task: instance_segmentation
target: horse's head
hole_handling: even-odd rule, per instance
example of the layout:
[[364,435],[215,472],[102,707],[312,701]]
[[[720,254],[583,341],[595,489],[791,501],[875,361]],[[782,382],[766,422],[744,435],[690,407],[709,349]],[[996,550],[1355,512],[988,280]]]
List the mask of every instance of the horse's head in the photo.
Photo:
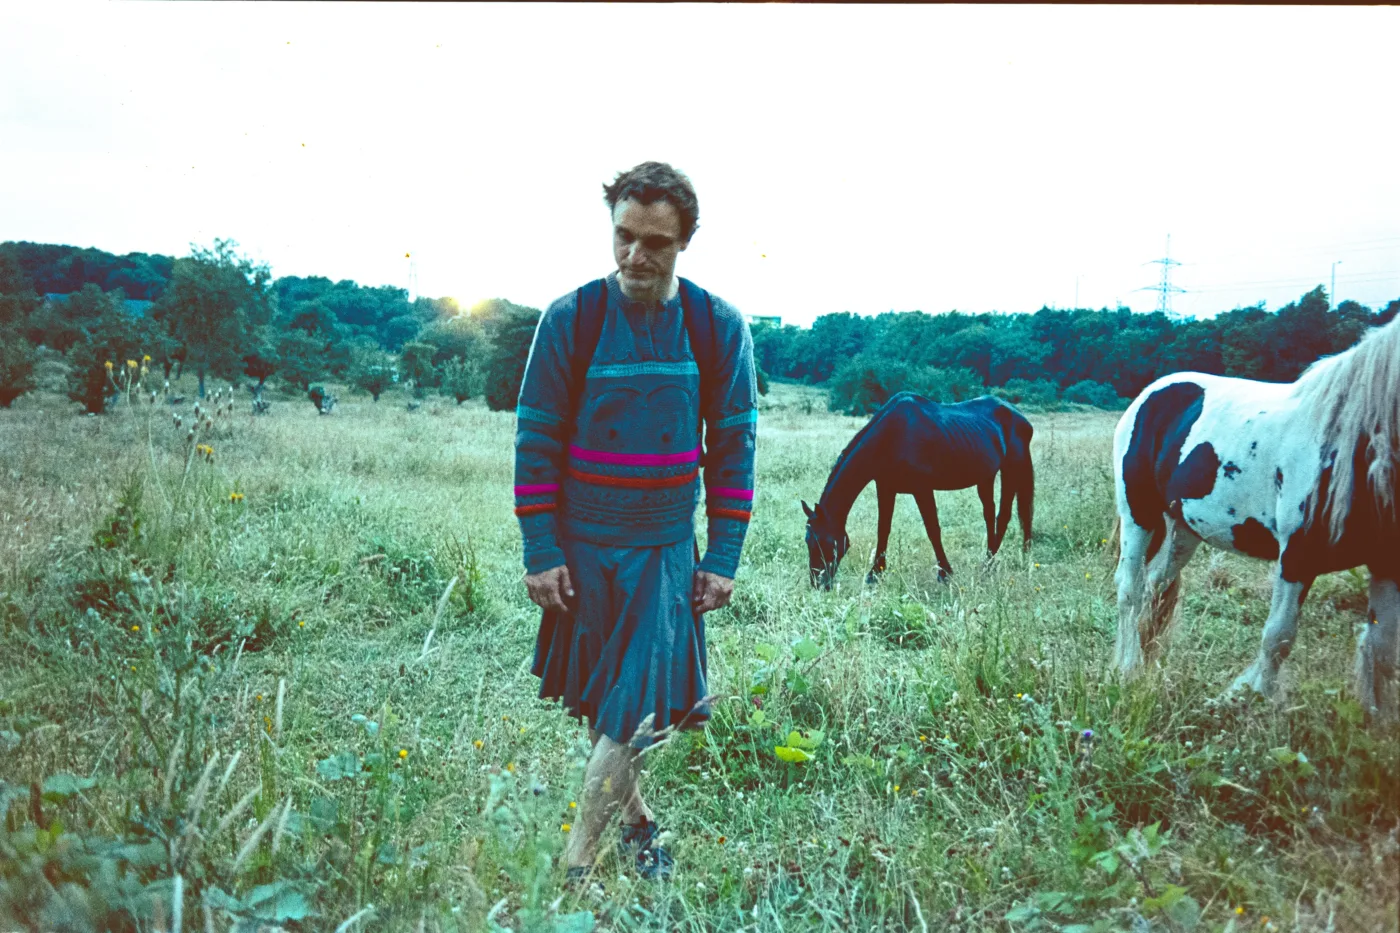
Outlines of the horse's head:
[[824,508],[820,503],[813,509],[803,500],[802,505],[807,517],[806,542],[809,554],[809,572],[811,585],[830,590],[837,568],[851,545],[844,527],[838,528],[830,520]]

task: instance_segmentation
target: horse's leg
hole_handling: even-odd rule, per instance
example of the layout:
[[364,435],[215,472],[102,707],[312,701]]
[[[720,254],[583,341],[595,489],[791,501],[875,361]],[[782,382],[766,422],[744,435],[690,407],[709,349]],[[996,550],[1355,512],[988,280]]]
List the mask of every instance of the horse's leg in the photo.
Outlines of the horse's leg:
[[1276,564],[1272,595],[1271,611],[1265,625],[1260,652],[1254,663],[1231,684],[1230,693],[1248,687],[1267,698],[1275,695],[1277,676],[1280,666],[1290,653],[1296,637],[1298,617],[1302,602],[1312,581],[1291,582],[1284,579]]
[[1146,591],[1149,604],[1140,624],[1140,634],[1145,660],[1150,661],[1159,655],[1163,638],[1175,619],[1179,596],[1180,574],[1202,541],[1187,526],[1172,519],[1167,519],[1165,539],[1159,551],[1147,565]]
[[984,520],[987,530],[987,561],[989,562],[996,552],[999,541],[996,531],[996,513],[994,493],[994,487],[995,473],[993,477],[977,485],[977,491],[983,507]]
[[990,550],[994,556],[1003,541],[1011,519],[1013,502],[1016,492],[1015,472],[1004,463],[1001,472],[1001,500],[996,522],[996,530],[995,541]]
[[1381,722],[1393,722],[1400,717],[1400,699],[1397,695],[1397,655],[1400,651],[1400,587],[1394,579],[1378,579],[1373,572],[1366,629],[1358,645],[1355,670],[1355,689],[1362,707]]
[[1143,665],[1143,653],[1140,635],[1140,622],[1145,607],[1147,562],[1146,558],[1153,532],[1135,523],[1129,514],[1122,514],[1120,522],[1120,555],[1116,573],[1118,612],[1119,623],[1113,662],[1121,674],[1130,675]]
[[878,516],[877,547],[873,563],[866,579],[867,584],[876,584],[886,568],[886,554],[896,500],[896,493],[892,484],[877,482]]
[[945,582],[952,573],[952,569],[943,548],[935,499],[931,489],[914,493],[914,497],[919,509],[936,556],[939,569],[938,578],[940,582]]

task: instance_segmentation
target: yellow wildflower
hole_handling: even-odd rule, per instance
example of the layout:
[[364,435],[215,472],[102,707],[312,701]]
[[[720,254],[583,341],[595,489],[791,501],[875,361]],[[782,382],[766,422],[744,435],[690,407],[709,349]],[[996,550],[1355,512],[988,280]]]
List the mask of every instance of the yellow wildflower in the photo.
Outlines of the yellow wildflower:
[[918,737],[920,742],[927,742],[927,736],[922,734]]
[[1243,906],[1237,906],[1233,912],[1238,916],[1243,915],[1245,911]]
[[562,832],[567,833],[571,831],[571,823],[562,823],[560,828]]
[[125,361],[127,368],[133,370],[138,367],[138,363],[135,360],[129,359]]
[[896,784],[893,788],[893,793],[898,794],[900,790],[901,785]]
[[574,801],[570,801],[569,805],[568,805],[570,809],[576,809],[578,804]]
[[148,355],[143,355],[142,360],[143,363],[147,363],[151,362],[152,358]]
[[1086,580],[1091,579],[1091,573],[1087,572],[1085,574],[1085,578]]
[[237,492],[231,492],[229,497],[231,502],[240,502],[244,500],[244,494]]
[[398,753],[398,757],[401,759],[406,759],[408,756],[408,750],[401,748]]
[[105,362],[104,366],[107,371],[110,372],[113,370],[113,362],[109,360]]
[[512,762],[506,764],[505,768],[508,773],[513,773],[515,769],[515,764]]
[[298,624],[299,628],[304,628],[306,624],[304,620],[300,620]]
[[473,746],[479,750],[483,748],[484,744],[482,740],[478,739],[473,741]]

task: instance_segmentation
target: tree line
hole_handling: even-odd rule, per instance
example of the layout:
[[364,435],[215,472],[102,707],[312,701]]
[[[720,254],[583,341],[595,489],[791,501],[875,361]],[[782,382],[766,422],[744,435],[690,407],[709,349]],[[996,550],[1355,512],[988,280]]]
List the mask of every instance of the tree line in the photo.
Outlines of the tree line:
[[461,401],[483,395],[494,409],[513,408],[539,311],[498,298],[466,310],[451,298],[415,298],[396,286],[368,286],[316,276],[274,278],[267,266],[240,255],[234,242],[217,239],[211,248],[195,247],[183,258],[137,253],[118,256],[96,249],[22,242],[0,243],[0,408],[35,387],[34,368],[41,346],[62,355],[68,364],[68,396],[98,414],[118,392],[129,360],[141,371],[160,370],[165,380],[192,372],[202,398],[209,377],[245,384],[258,396],[270,380],[303,392],[322,379],[347,383],[375,398],[397,386],[419,397],[435,391]]
[[[138,252],[119,256],[95,249],[23,242],[0,242],[0,408],[32,389],[39,346],[63,355],[68,363],[68,394],[91,412],[101,412],[119,389],[106,364],[123,373],[128,360],[178,377],[188,370],[197,377],[201,397],[208,377],[243,383],[258,395],[269,380],[305,392],[321,379],[346,383],[375,398],[396,387],[420,397],[434,391],[461,401],[481,395],[493,410],[513,409],[539,311],[498,298],[464,310],[452,298],[409,298],[406,289],[318,277],[273,277],[268,267],[240,255],[232,241],[220,240],[180,258]],[[821,315],[810,328],[755,323],[753,335],[761,389],[770,377],[826,387],[832,410],[866,415],[898,391],[912,390],[941,401],[956,401],[990,392],[1032,409],[1075,403],[1116,408],[1162,374],[1187,370],[1276,381],[1291,381],[1316,358],[1348,348],[1366,328],[1386,322],[1400,310],[1400,298],[1377,312],[1350,300],[1333,307],[1321,285],[1273,313],[1258,305],[1186,322],[1119,309],[1042,309],[1030,314],[892,312],[867,318],[847,312]]]
[[1029,314],[892,312],[871,317],[842,313],[819,316],[810,329],[759,324],[753,327],[756,361],[770,377],[827,386],[831,409],[859,415],[872,412],[897,391],[913,390],[939,401],[955,401],[990,393],[1033,408],[1073,402],[1109,408],[1122,406],[1156,378],[1176,371],[1194,371],[1272,381],[1292,381],[1317,358],[1346,349],[1369,327],[1385,323],[1400,310],[1400,298],[1378,312],[1350,300],[1333,307],[1321,285],[1273,313],[1259,305],[1225,311],[1211,318],[1175,321],[1160,313],[1132,313],[1128,308],[1059,310],[1046,307]]

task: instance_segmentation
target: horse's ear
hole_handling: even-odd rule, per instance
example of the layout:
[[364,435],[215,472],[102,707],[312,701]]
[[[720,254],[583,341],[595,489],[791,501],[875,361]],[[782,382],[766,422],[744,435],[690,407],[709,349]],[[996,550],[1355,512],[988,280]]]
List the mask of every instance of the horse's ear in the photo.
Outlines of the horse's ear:
[[806,516],[809,520],[813,518],[815,513],[808,505],[805,500],[801,500],[802,507]]

